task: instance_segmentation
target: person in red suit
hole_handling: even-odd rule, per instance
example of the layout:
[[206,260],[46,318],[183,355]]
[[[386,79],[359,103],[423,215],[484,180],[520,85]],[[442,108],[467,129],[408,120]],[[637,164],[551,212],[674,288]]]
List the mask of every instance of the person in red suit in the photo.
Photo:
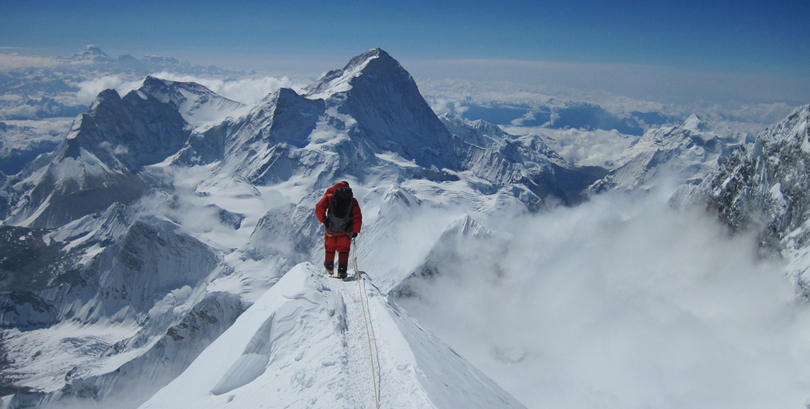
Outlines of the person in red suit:
[[324,240],[325,252],[325,259],[324,266],[331,276],[334,270],[334,260],[335,252],[338,252],[338,278],[346,278],[350,251],[352,240],[360,233],[362,225],[362,216],[359,204],[353,196],[351,189],[347,181],[342,181],[327,189],[323,197],[317,204],[315,209],[317,218],[326,227]]

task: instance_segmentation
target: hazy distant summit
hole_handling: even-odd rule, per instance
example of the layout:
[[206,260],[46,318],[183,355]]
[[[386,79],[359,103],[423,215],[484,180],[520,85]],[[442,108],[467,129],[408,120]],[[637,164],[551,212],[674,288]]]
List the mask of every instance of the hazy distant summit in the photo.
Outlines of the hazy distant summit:
[[92,63],[107,62],[115,60],[112,58],[98,47],[94,45],[87,45],[85,50],[74,55],[69,59],[72,61],[79,61]]

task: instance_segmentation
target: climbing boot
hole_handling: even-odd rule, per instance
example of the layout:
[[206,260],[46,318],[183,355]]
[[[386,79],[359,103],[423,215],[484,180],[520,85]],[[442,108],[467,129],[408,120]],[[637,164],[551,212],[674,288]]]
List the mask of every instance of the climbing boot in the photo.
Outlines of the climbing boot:
[[339,265],[338,268],[337,278],[342,279],[348,278],[347,277],[347,266],[341,265]]
[[333,263],[324,262],[324,266],[330,276],[333,275],[334,271],[333,270],[334,266]]

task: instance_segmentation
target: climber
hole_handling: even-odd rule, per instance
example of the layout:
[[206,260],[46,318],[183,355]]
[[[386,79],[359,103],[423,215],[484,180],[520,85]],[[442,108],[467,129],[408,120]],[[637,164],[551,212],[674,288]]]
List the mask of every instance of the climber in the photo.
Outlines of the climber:
[[318,219],[326,227],[324,240],[325,252],[325,259],[324,266],[331,276],[334,270],[334,260],[335,252],[338,252],[338,269],[337,278],[346,279],[349,255],[352,241],[360,232],[362,224],[362,216],[359,204],[354,197],[347,181],[341,181],[328,189],[321,200],[316,205],[316,215]]

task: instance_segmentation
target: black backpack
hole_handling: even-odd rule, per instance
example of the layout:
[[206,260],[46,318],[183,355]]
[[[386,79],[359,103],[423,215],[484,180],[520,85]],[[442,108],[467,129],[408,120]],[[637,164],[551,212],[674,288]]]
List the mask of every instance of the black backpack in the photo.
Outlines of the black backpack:
[[328,229],[333,232],[338,233],[343,233],[349,231],[352,227],[352,204],[353,194],[351,188],[347,187],[340,187],[334,191],[328,208],[326,214],[328,221]]

